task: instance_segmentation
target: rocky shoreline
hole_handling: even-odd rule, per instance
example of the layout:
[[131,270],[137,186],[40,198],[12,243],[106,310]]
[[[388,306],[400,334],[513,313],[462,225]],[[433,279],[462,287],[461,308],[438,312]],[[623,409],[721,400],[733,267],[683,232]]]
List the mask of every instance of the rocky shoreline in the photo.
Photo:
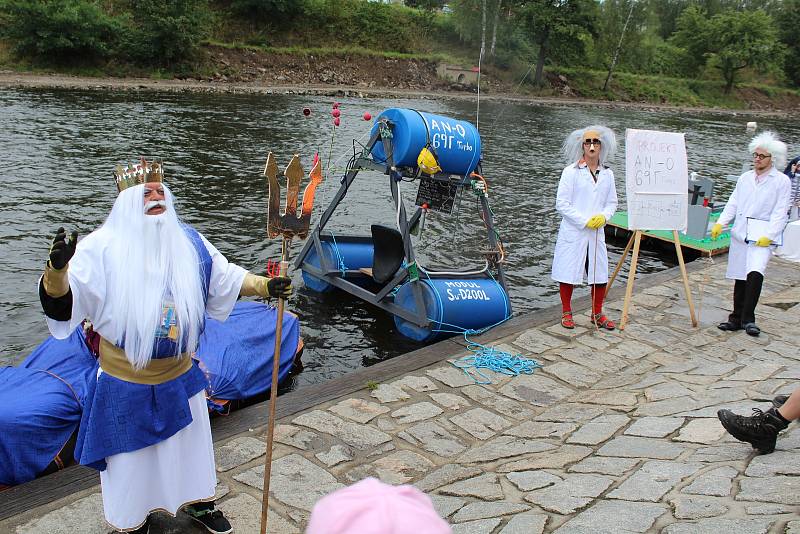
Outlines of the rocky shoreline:
[[[269,83],[264,80],[245,81],[217,78],[211,80],[187,79],[118,78],[106,77],[99,78],[51,74],[41,74],[0,70],[0,88],[70,89],[108,91],[138,91],[255,94],[284,94],[363,98],[394,98],[475,100],[479,97],[475,93],[443,84],[437,84],[432,88],[404,88],[392,86],[376,86],[329,84],[316,83],[296,84]],[[537,106],[588,106],[607,109],[632,109],[648,111],[675,111],[715,113],[733,115],[785,117],[792,115],[789,110],[735,110],[723,108],[684,107],[649,103],[584,99],[571,97],[538,97],[505,92],[480,93],[481,101],[515,102]]]

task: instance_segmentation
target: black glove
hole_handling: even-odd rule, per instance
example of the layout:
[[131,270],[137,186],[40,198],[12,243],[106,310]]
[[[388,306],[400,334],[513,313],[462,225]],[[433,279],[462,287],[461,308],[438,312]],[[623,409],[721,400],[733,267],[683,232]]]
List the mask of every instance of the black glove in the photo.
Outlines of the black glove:
[[53,269],[60,270],[66,266],[75,253],[78,237],[77,231],[72,232],[68,241],[67,239],[65,229],[61,227],[56,230],[56,235],[53,240],[49,253],[49,261],[50,265]]
[[287,277],[273,277],[268,280],[267,287],[268,294],[272,297],[277,298],[287,299],[292,295],[293,289],[291,283],[291,279]]

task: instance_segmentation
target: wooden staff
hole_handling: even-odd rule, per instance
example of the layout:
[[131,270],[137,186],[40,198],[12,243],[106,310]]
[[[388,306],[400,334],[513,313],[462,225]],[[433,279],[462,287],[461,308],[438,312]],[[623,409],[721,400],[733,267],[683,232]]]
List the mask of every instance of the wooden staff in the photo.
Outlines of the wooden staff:
[[[276,404],[278,393],[278,380],[281,356],[282,334],[282,328],[285,300],[279,296],[277,310],[277,320],[275,332],[275,342],[273,356],[273,363],[271,387],[270,391],[269,414],[266,447],[261,516],[261,534],[266,534],[268,518],[269,494],[273,450]],[[288,269],[288,250],[291,239],[283,238],[282,243],[282,249],[279,276],[286,276]]]
[[[282,237],[281,257],[279,276],[287,276],[289,261],[289,250],[293,237],[306,238],[309,232],[310,220],[316,187],[322,182],[322,175],[318,158],[314,161],[309,183],[304,191],[301,211],[298,217],[297,210],[300,182],[305,174],[299,161],[298,154],[293,157],[283,174],[287,179],[287,189],[284,215],[280,213],[280,185],[278,181],[278,168],[271,151],[268,155],[264,171],[269,187],[268,222],[267,233],[270,238]],[[276,335],[273,359],[272,382],[270,392],[269,415],[267,432],[261,518],[261,534],[266,534],[268,521],[270,483],[278,383],[281,356],[282,328],[285,300],[278,297]]]

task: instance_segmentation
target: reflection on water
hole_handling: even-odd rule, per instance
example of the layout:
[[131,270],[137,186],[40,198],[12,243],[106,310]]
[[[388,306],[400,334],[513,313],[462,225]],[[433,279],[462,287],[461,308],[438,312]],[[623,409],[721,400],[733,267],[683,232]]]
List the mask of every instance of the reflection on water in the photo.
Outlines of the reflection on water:
[[[266,188],[261,172],[267,152],[273,150],[282,166],[297,152],[308,170],[315,151],[335,167],[318,191],[314,222],[334,196],[344,164],[366,139],[370,125],[360,119],[365,110],[374,116],[387,107],[411,107],[473,122],[476,104],[464,100],[341,99],[342,123],[333,136],[330,114],[332,98],[270,95],[135,93],[46,90],[0,90],[0,111],[2,115],[0,182],[4,190],[0,203],[0,363],[17,362],[47,335],[36,292],[36,282],[42,269],[53,230],[62,224],[85,235],[102,223],[116,196],[111,174],[114,165],[142,155],[159,156],[165,160],[168,182],[177,196],[179,214],[206,235],[231,260],[257,272],[280,253],[278,241],[265,238]],[[553,205],[562,163],[558,154],[561,142],[569,130],[591,123],[605,123],[623,137],[625,127],[686,132],[690,169],[714,177],[738,173],[746,153],[745,118],[728,115],[596,109],[589,106],[546,106],[481,102],[484,174],[490,182],[490,201],[508,253],[507,270],[512,304],[517,315],[557,302],[557,290],[548,273],[559,220]],[[304,373],[296,380],[300,384],[317,382],[419,347],[397,333],[391,316],[341,292],[321,295],[303,289],[299,272],[293,275],[299,290],[289,306],[300,315],[306,345]],[[464,196],[449,217],[431,213],[415,246],[422,265],[460,267],[479,265],[485,235],[471,196]],[[334,231],[368,234],[370,223],[391,224],[394,216],[386,176],[364,172],[359,177],[329,226]],[[620,153],[612,162],[620,198],[624,198],[624,159]],[[642,271],[651,273],[666,265],[655,253],[643,252]],[[787,120],[762,120],[763,125],[788,134],[791,126]],[[416,184],[401,184],[408,203],[416,197]],[[726,198],[734,184],[718,181],[719,196]],[[611,264],[617,260],[624,242],[610,245]],[[301,114],[304,107],[313,109],[310,118]]]

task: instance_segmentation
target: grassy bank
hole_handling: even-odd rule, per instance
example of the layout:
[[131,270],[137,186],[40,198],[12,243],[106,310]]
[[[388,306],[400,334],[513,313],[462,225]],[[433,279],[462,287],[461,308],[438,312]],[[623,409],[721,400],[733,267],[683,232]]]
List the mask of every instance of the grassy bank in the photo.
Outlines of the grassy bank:
[[690,107],[703,107],[733,109],[795,109],[800,103],[800,91],[765,84],[745,83],[738,84],[729,95],[724,93],[724,83],[720,81],[638,75],[622,72],[614,73],[608,87],[604,92],[603,87],[608,71],[602,71],[567,68],[547,69],[550,86],[534,92],[540,94],[567,96],[573,94],[582,98],[601,100],[632,102]]

